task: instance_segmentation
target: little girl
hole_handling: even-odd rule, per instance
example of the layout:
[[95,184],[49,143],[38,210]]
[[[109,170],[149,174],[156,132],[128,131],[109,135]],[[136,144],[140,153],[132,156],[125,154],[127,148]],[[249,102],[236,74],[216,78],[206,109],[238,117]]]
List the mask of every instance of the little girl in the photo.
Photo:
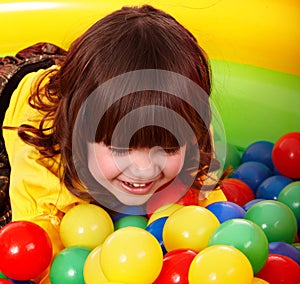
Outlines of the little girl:
[[[217,180],[211,177],[219,165],[214,156],[212,135],[210,128],[212,113],[209,102],[211,87],[210,69],[207,57],[191,33],[167,13],[147,5],[140,7],[125,7],[99,20],[72,44],[63,62],[26,75],[13,93],[3,124],[3,134],[11,168],[10,183],[10,195],[13,220],[29,220],[42,226],[51,237],[55,254],[63,248],[58,233],[60,219],[72,207],[82,203],[95,203],[112,213],[126,213],[131,207],[138,208],[138,214],[146,213],[147,203],[157,199],[175,202],[182,198],[191,187],[199,192],[199,204],[204,205],[210,202],[224,199]],[[209,179],[208,185],[202,185]]]

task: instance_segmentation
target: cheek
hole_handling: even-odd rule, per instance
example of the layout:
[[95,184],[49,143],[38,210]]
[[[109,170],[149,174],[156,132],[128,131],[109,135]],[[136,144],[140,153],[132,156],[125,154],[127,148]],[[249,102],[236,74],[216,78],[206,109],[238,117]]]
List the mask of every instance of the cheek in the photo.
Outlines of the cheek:
[[105,155],[93,155],[95,156],[89,155],[88,159],[88,163],[89,169],[93,176],[97,178],[98,179],[103,179],[103,178],[107,179],[111,179],[115,177],[119,174],[119,170],[116,166],[114,160],[110,158],[112,157],[108,157]]
[[165,176],[171,178],[172,178],[178,175],[182,168],[183,164],[183,158],[180,154],[179,156],[169,157],[167,158],[165,166],[163,170]]

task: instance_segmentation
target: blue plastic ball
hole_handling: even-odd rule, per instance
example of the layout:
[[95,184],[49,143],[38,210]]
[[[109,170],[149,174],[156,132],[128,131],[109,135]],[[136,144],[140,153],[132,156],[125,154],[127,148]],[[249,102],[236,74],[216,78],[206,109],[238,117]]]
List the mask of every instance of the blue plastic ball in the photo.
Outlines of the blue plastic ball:
[[256,141],[248,146],[245,150],[243,154],[241,159],[242,163],[248,162],[250,161],[254,161],[262,163],[269,167],[270,170],[273,170],[274,167],[272,159],[272,152],[274,145],[274,143],[267,141]]
[[272,254],[278,254],[283,255],[289,257],[295,261],[300,265],[300,251],[298,251],[298,249],[292,245],[285,242],[270,242],[269,245],[269,253]]
[[155,220],[146,227],[146,230],[152,234],[158,241],[162,249],[164,255],[167,251],[165,248],[162,235],[164,226],[166,221],[168,217],[162,217]]
[[284,187],[292,182],[293,182],[293,180],[284,176],[280,175],[276,175],[268,178],[263,181],[259,186],[256,192],[256,198],[263,199],[272,199],[277,200],[279,194]]
[[249,208],[253,207],[251,206],[261,201],[266,200],[264,199],[254,199],[250,201],[243,206],[244,210],[247,211],[249,210]]
[[228,220],[236,218],[243,218],[246,212],[242,207],[235,203],[227,201],[219,201],[221,202],[216,202],[209,204],[206,208],[212,212],[218,219],[220,223],[222,223]]
[[126,206],[124,205],[120,207],[119,206],[118,211],[119,213],[111,216],[113,221],[114,222],[115,222],[121,218],[126,217],[124,216],[129,216],[136,215],[143,216],[147,217],[146,210],[143,206]]
[[272,175],[272,171],[265,165],[263,163],[257,162],[246,162],[242,164],[233,172],[232,178],[240,179],[250,186],[254,193],[255,193],[259,185],[266,179]]

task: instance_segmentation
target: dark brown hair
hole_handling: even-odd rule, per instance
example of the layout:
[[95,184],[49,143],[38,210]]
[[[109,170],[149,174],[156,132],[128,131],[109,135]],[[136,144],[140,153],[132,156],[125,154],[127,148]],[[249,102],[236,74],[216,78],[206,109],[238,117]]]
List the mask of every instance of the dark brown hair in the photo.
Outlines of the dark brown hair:
[[[85,184],[87,191],[80,188],[81,181],[78,176],[78,171],[83,171],[86,175],[90,175],[87,169],[86,141],[103,142],[109,146],[113,131],[118,122],[133,109],[148,105],[155,105],[172,109],[186,121],[194,132],[197,141],[193,144],[188,140],[190,149],[185,168],[185,175],[194,173],[198,186],[200,176],[207,174],[208,166],[214,162],[212,155],[212,140],[208,127],[211,117],[211,111],[209,107],[209,97],[211,89],[211,81],[209,64],[205,53],[198,44],[194,36],[171,16],[148,5],[140,7],[125,7],[101,19],[88,29],[84,34],[74,41],[69,50],[66,58],[59,70],[50,70],[45,76],[50,76],[50,80],[42,92],[40,86],[43,78],[41,78],[30,98],[30,105],[46,113],[39,129],[35,129],[27,125],[19,126],[19,135],[25,142],[35,145],[45,157],[51,158],[58,154],[62,157],[63,174],[62,179],[69,190],[74,194],[82,198],[90,198],[88,191],[96,187],[99,192],[108,203],[112,196],[105,190],[99,190],[100,184]],[[160,91],[144,90],[123,96],[112,103],[108,93],[98,95],[99,100],[82,111],[82,106],[89,96],[102,84],[115,77],[131,71],[148,69],[170,71],[188,78],[203,89],[201,94],[192,93],[188,86],[180,86],[183,82],[171,82],[185,90],[188,100]],[[180,137],[184,140],[184,133],[179,131],[183,125],[177,125],[179,132],[175,136],[166,129],[154,125],[150,125],[137,131],[130,142],[132,147],[150,147],[158,144],[164,146],[177,146],[183,142],[174,139]],[[110,106],[100,120],[95,135],[88,127],[88,122],[100,117],[89,115],[97,113],[99,108],[107,108],[106,103]],[[190,166],[189,161],[193,159],[193,146],[200,150],[200,163],[196,166]],[[145,121],[154,116],[162,120],[173,120],[165,116],[150,111],[143,116]],[[78,116],[89,114],[84,120],[85,125],[77,125],[77,131],[75,136],[74,129]],[[43,126],[47,120],[53,120],[53,127],[49,130]],[[81,142],[81,149],[74,148],[73,137]],[[201,114],[196,110],[195,106],[201,108]],[[217,168],[217,162],[213,168]],[[46,96],[47,100],[41,97]]]

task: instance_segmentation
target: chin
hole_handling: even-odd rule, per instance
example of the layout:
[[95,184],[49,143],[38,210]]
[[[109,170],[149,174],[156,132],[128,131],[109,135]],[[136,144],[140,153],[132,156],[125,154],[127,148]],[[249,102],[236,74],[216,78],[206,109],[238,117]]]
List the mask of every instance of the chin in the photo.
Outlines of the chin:
[[150,195],[134,195],[123,197],[125,196],[114,196],[123,204],[129,206],[138,206],[143,205],[151,198],[152,194],[148,194]]

